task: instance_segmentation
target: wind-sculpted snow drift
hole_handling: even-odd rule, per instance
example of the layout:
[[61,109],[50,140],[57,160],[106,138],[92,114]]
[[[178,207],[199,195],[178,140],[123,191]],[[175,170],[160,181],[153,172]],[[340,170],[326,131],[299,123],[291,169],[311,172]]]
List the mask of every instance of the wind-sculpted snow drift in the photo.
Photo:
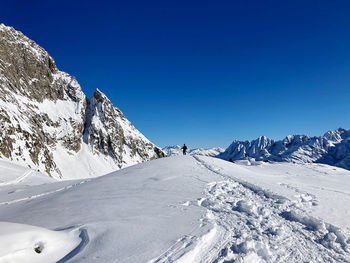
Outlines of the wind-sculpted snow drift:
[[40,263],[57,262],[77,247],[81,241],[79,237],[80,230],[76,229],[65,231],[53,231],[38,227],[27,225],[4,222],[0,222],[0,233],[1,237],[0,242],[0,262],[31,262]]
[[39,170],[54,177],[73,178],[90,177],[104,174],[137,163],[165,156],[161,149],[157,147],[141,134],[110,101],[102,92],[97,89],[91,98],[87,99],[76,79],[68,74],[58,70],[52,57],[41,47],[18,31],[0,24],[0,125],[1,129],[0,142],[0,158],[7,159]]
[[310,163],[312,162],[328,164],[344,168],[350,170],[350,130],[346,130],[340,128],[335,131],[330,131],[319,137],[311,137],[304,135],[291,135],[282,140],[275,141],[264,136],[252,141],[244,141],[244,142],[235,140],[225,151],[216,157],[228,160],[238,160],[254,158],[256,160],[282,161],[302,163]]

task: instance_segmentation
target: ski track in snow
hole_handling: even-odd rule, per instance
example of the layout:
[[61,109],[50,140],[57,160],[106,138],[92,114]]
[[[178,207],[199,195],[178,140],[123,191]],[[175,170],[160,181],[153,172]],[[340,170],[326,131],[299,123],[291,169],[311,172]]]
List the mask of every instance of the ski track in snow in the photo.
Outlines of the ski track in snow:
[[[77,186],[85,183],[91,181],[91,179],[87,179],[71,185],[66,186],[50,191],[34,195],[32,195],[21,198],[8,201],[0,202],[0,205],[7,205],[23,201],[32,200],[41,197],[59,192],[64,191]],[[32,172],[31,170],[30,173]]]
[[0,186],[6,186],[20,183],[22,181],[31,175],[34,171],[33,170],[29,170],[27,171],[21,176],[20,176],[14,180],[6,182],[0,183]]
[[[167,262],[186,263],[206,262],[221,263],[243,262],[247,263],[272,262],[288,262],[292,263],[307,262],[311,263],[320,262],[350,262],[350,239],[337,227],[307,214],[308,209],[319,203],[316,196],[287,183],[278,183],[281,187],[285,187],[294,192],[296,199],[291,200],[235,177],[233,173],[217,166],[199,156],[191,156],[195,162],[191,168],[194,173],[185,175],[207,186],[199,200],[197,194],[173,204],[174,208],[187,209],[202,207],[205,213],[198,223],[193,225],[191,231],[181,232],[183,236],[178,239],[166,250],[148,263],[163,263]],[[67,182],[66,185],[58,184],[44,192],[24,193],[16,199],[0,203],[0,205],[4,205],[27,201],[61,192],[70,190],[93,179],[88,179],[81,181]],[[95,242],[94,235],[89,236],[89,226],[84,224],[70,226],[67,228],[79,228],[81,242],[58,262],[70,261]],[[15,185],[29,176],[33,172],[29,170],[5,185]],[[179,177],[173,175],[161,179],[166,181]],[[328,191],[335,191],[348,195],[347,193],[329,188]],[[149,177],[149,180],[160,180],[156,177]],[[200,176],[205,174],[210,176],[204,178]],[[58,231],[67,229],[54,229]]]
[[[294,190],[299,194],[297,201],[292,201],[284,197],[276,195],[251,184],[230,176],[223,174],[220,168],[213,167],[207,164],[198,157],[193,156],[200,167],[220,176],[223,180],[219,182],[209,183],[204,197],[196,202],[190,201],[183,204],[187,206],[194,205],[205,207],[207,211],[200,227],[211,225],[212,229],[203,236],[194,234],[199,229],[194,229],[190,235],[182,237],[171,247],[156,259],[149,261],[153,263],[164,262],[211,262],[218,263],[241,262],[350,262],[350,251],[349,247],[350,239],[345,237],[340,229],[319,219],[309,216],[303,208],[318,204],[314,196],[295,188]],[[292,186],[282,185],[286,187]]]

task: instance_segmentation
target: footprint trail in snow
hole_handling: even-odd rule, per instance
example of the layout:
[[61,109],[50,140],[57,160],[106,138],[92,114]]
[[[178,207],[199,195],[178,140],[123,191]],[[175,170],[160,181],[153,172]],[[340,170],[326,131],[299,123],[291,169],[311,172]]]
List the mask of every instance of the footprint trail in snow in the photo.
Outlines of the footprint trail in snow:
[[[231,176],[226,175],[219,169],[209,165],[199,158],[194,156],[201,167],[221,176],[223,180],[219,182],[214,182],[209,184],[204,198],[198,200],[197,205],[207,208],[207,214],[203,221],[205,226],[207,222],[215,227],[205,235],[198,238],[183,238],[188,242],[183,242],[182,248],[178,243],[176,251],[168,251],[161,260],[155,262],[213,262],[217,263],[240,262],[350,262],[349,239],[336,227],[323,221],[307,215],[300,204],[269,192]],[[189,252],[188,246],[192,246]]]

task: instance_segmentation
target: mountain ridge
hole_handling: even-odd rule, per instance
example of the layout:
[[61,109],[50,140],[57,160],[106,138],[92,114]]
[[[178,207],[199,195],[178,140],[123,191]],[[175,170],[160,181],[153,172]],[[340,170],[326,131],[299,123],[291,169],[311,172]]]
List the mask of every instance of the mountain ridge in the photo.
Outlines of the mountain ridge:
[[10,27],[0,24],[0,124],[3,132],[0,137],[0,158],[11,160],[15,162],[46,173],[51,176],[62,178],[81,178],[81,176],[98,176],[130,165],[165,156],[161,149],[152,143],[135,128],[126,118],[119,108],[113,106],[110,100],[97,88],[91,98],[87,98],[75,77],[59,70],[56,66],[54,59],[41,47],[22,33]]
[[302,163],[310,163],[314,162],[327,164],[344,168],[350,170],[350,131],[339,127],[336,131],[327,131],[323,136],[315,136],[311,137],[306,135],[288,135],[282,140],[274,140],[270,139],[265,136],[261,136],[254,140],[248,141],[242,141],[234,140],[227,149],[216,157],[226,160],[239,160],[253,158],[257,160],[282,161]]

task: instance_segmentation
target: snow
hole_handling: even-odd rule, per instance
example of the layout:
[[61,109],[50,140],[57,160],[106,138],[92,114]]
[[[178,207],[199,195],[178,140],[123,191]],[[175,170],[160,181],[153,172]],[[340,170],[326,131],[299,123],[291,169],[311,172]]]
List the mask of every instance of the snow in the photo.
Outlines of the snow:
[[[0,110],[2,120],[1,125],[3,132],[0,136],[0,140],[3,145],[0,158],[40,170],[53,178],[72,179],[100,176],[119,169],[128,166],[162,156],[161,150],[152,143],[132,125],[118,108],[113,106],[109,99],[97,89],[92,98],[87,99],[75,77],[57,69],[53,60],[45,50],[20,32],[11,27],[0,24],[0,33],[6,49],[13,53],[20,53],[29,57],[23,61],[13,62],[8,55],[0,59],[0,79],[1,83]],[[36,74],[38,70],[43,70],[43,74]],[[28,61],[35,66],[28,65]],[[94,113],[90,117],[89,113]]]
[[[66,93],[64,95],[64,100],[56,100],[56,101],[45,99],[40,103],[12,92],[6,100],[0,100],[0,108],[4,109],[11,119],[11,124],[16,127],[19,126],[24,131],[33,134],[33,129],[30,125],[28,106],[29,104],[31,110],[37,114],[47,116],[49,120],[57,125],[53,126],[43,122],[42,124],[43,128],[42,132],[46,135],[50,135],[56,142],[54,146],[49,146],[55,162],[60,172],[51,171],[51,176],[64,179],[74,179],[99,176],[119,169],[123,167],[135,164],[144,161],[139,155],[133,155],[129,147],[123,145],[124,158],[122,164],[110,156],[104,155],[92,150],[81,138],[81,149],[77,152],[71,151],[62,145],[62,140],[76,136],[78,132],[77,128],[72,124],[84,124],[82,113],[84,110],[85,96],[81,90],[79,84],[74,78],[63,72],[58,71],[54,76],[53,81],[61,81],[72,87],[69,92],[73,93],[78,98],[78,102],[70,99]],[[26,141],[17,134],[13,134],[8,136],[14,140],[13,147],[14,151],[22,149],[21,153],[12,158],[17,164],[35,167],[43,171],[47,170],[43,162],[37,164],[33,162],[29,154],[30,150],[25,144]],[[151,146],[148,152],[152,157],[153,146],[125,117],[117,119],[127,135],[133,138],[139,138],[147,143],[148,142]],[[95,125],[102,124],[100,119],[96,118]],[[107,137],[109,132],[105,131]],[[9,125],[5,122],[4,125]]]
[[[20,43],[20,44],[25,46],[26,49],[35,55],[38,59],[42,60],[46,59],[45,58],[46,51],[34,42],[25,36],[24,36],[22,32],[16,30],[12,27],[4,25],[5,24],[0,24],[0,31],[8,32],[10,34],[11,38],[7,38],[6,40],[11,42],[9,43]],[[24,41],[20,40],[24,38]]]
[[[117,163],[109,156],[94,154],[90,149],[88,145],[84,143],[81,144],[81,148],[79,152],[75,153],[76,152],[69,153],[65,147],[58,143],[55,148],[55,150],[53,153],[54,160],[64,176],[62,179],[70,179],[68,180],[100,176],[111,172],[119,169]],[[57,179],[60,178],[56,176]]]
[[217,228],[215,225],[208,233],[202,236],[198,242],[197,246],[192,250],[190,251],[178,260],[177,263],[197,262],[201,262],[202,258],[201,258],[203,254],[205,254],[211,243],[215,240],[217,232]]
[[0,178],[0,187],[3,186],[23,184],[28,184],[33,185],[53,182],[56,181],[46,175],[31,169],[15,164],[11,162],[0,160],[0,169],[1,173]]
[[220,169],[220,173],[226,174],[230,175],[234,173],[234,179],[239,181],[244,180],[245,183],[251,183],[271,192],[279,194],[292,200],[295,206],[308,209],[308,212],[317,217],[322,216],[325,220],[333,223],[341,227],[350,228],[350,210],[340,211],[350,203],[350,172],[341,168],[320,164],[305,164],[281,163],[272,163],[258,162],[248,163],[245,161],[240,161],[233,163],[210,158],[206,158],[205,161],[208,166],[214,165],[216,169]]
[[[187,150],[187,154],[192,155],[201,155],[214,157],[225,151],[225,149],[220,147],[215,147],[213,148],[209,148],[205,149],[203,148],[189,149]],[[181,148],[183,147],[179,145],[175,145],[173,146],[167,146],[163,148],[163,151],[168,155],[166,156],[178,155],[182,155],[183,153]]]
[[[97,88],[94,94],[88,102],[86,118],[86,127],[88,127],[84,132],[85,141],[88,141],[92,151],[102,153],[107,153],[117,159],[116,162],[120,168],[143,162],[157,157],[155,154],[155,150],[156,146],[152,143],[126,119],[126,118],[119,108],[113,106],[110,100],[99,90]],[[107,145],[114,145],[110,150]],[[137,151],[134,150],[136,146]],[[111,140],[112,144],[108,141]],[[118,146],[117,144],[122,144]]]
[[216,157],[226,160],[236,160],[249,159],[253,158],[257,160],[283,161],[303,163],[311,163],[311,162],[328,164],[344,168],[350,170],[350,130],[340,128],[334,131],[328,131],[323,136],[315,137],[311,137],[304,135],[288,135],[284,140],[275,141],[270,139],[265,136],[260,136],[258,139],[250,141],[233,141],[231,145],[223,152]]
[[81,241],[79,237],[79,231],[74,230],[62,231],[53,231],[38,227],[28,225],[5,222],[0,222],[0,262],[35,262],[39,263],[56,262],[62,258],[76,247],[78,246]]
[[[27,171],[16,167],[10,176],[10,166],[0,166],[0,178],[9,184],[0,186],[0,222],[0,234],[6,232],[8,242],[1,244],[0,262],[8,262],[3,256],[6,251],[7,257],[15,257],[19,248],[26,247],[25,251],[45,262],[55,262],[59,260],[73,262],[244,262],[350,262],[350,229],[348,205],[350,201],[350,172],[340,168],[319,164],[268,163],[251,160],[233,163],[215,158],[196,155],[163,158],[129,167],[100,177],[81,180],[22,184],[15,180]],[[37,254],[33,249],[37,243],[44,244],[43,253]],[[39,262],[28,257],[25,262]],[[64,240],[65,247],[58,247]]]
[[[95,262],[97,257],[100,262],[112,262],[111,258],[116,257],[122,262],[145,262],[145,258],[150,259],[157,257],[181,235],[189,232],[198,227],[196,223],[205,212],[199,207],[188,209],[180,204],[184,201],[194,199],[200,194],[206,183],[204,176],[198,185],[192,183],[197,181],[191,173],[195,160],[189,159],[182,163],[183,169],[182,174],[178,174],[177,166],[178,160],[169,160],[164,163],[162,159],[121,170],[115,173],[78,184],[82,180],[74,181],[67,181],[45,185],[41,187],[22,189],[13,200],[8,200],[10,205],[0,205],[0,221],[12,221],[18,223],[34,225],[50,229],[65,228],[78,225],[87,230],[90,240],[83,253],[76,256],[76,262]],[[17,203],[13,201],[29,196],[33,197]],[[53,192],[53,188],[62,189],[65,186],[64,190]],[[42,193],[49,193],[42,196],[38,195]]]

